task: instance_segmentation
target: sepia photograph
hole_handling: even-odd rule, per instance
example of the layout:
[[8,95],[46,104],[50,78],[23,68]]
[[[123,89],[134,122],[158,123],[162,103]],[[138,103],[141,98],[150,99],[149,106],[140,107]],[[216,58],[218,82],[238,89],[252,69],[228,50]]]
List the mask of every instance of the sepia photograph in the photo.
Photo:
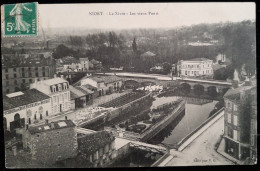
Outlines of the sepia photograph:
[[32,168],[101,168],[199,166],[234,165],[257,165],[257,96],[256,35],[256,4],[252,2],[214,2],[180,3],[175,2],[155,3],[83,3],[51,4],[36,2],[26,2],[22,3],[1,3],[1,45],[3,132],[5,168],[9,169]]

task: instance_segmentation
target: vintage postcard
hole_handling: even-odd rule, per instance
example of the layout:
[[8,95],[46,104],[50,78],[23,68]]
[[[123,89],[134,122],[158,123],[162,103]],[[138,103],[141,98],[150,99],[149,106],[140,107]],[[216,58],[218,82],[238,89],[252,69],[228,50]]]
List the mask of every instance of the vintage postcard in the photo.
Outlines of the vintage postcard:
[[256,64],[256,3],[102,3],[60,4],[43,4],[36,2],[27,3],[5,4],[1,5],[1,43],[3,120],[5,151],[5,168],[56,168],[157,167],[233,165],[257,165],[257,137]]

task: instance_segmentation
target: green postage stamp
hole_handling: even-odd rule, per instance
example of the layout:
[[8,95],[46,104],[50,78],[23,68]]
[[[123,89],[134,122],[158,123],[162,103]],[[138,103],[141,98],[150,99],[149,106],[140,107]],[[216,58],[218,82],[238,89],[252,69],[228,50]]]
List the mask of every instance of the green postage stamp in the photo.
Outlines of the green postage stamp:
[[32,3],[26,3],[10,4],[6,4],[2,6],[2,10],[1,11],[3,12],[2,19],[2,28],[3,36],[7,37],[10,36],[36,36],[38,31],[38,10],[37,5],[38,5],[37,1]]

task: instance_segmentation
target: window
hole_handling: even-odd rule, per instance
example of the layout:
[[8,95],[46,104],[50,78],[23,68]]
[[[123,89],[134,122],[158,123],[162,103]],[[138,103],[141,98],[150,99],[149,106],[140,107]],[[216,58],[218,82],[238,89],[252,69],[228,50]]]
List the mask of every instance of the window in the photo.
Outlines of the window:
[[16,81],[15,79],[14,84],[17,85],[17,80]]
[[233,106],[233,110],[236,111],[237,111],[237,105],[234,104]]
[[9,81],[6,81],[6,86],[8,86],[9,85]]
[[233,123],[236,127],[237,125],[238,120],[237,122],[237,116],[235,115],[233,115]]
[[62,144],[58,144],[58,147],[62,146],[60,145]]
[[46,116],[48,116],[48,111],[46,111]]
[[9,73],[8,72],[8,69],[6,67],[5,72]]
[[229,127],[227,127],[228,131],[228,137],[233,138],[233,132],[231,128]]
[[36,77],[38,77],[38,72],[36,72]]
[[38,135],[37,133],[37,137],[40,137],[39,133]]
[[59,132],[58,130],[57,134],[61,133]]
[[233,130],[233,139],[236,140],[237,140],[237,130]]
[[31,68],[29,66],[28,70],[31,71]]
[[43,77],[45,77],[45,72],[42,72]]
[[6,75],[6,79],[9,79],[9,77],[10,76]]
[[29,83],[32,83],[32,79],[29,79]]
[[7,94],[10,92],[8,88],[6,91]]
[[15,79],[17,77],[15,73],[14,76]]
[[35,70],[38,70],[38,67],[35,67]]
[[34,116],[35,121],[37,118],[36,113]]
[[22,82],[25,83],[25,79],[22,79]]
[[65,97],[65,101],[67,98],[67,93],[65,93],[64,95]]
[[29,72],[29,77],[32,77],[32,74],[33,73]]
[[227,115],[228,119],[227,117],[228,120],[228,123],[231,123],[231,114],[229,112]]
[[13,68],[14,72],[16,72],[16,68]]
[[22,72],[24,72],[24,68],[22,68]]
[[22,77],[25,77],[25,73],[22,73]]
[[45,67],[42,67],[43,72],[45,69]]

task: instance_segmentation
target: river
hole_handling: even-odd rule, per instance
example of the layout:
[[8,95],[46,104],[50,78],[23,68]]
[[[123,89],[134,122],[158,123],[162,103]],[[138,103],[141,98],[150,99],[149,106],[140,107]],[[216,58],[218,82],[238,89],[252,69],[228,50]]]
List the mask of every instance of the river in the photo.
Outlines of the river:
[[179,98],[184,98],[186,101],[185,108],[185,112],[182,113],[177,120],[174,121],[165,128],[159,133],[147,142],[153,144],[162,144],[166,145],[170,147],[175,147],[177,143],[181,140],[200,125],[208,118],[210,113],[214,108],[216,104],[219,101],[208,100],[196,98],[192,98],[180,97],[172,96],[174,97],[164,97],[156,98],[156,99],[153,103],[153,107],[155,107],[161,104],[176,100]]

